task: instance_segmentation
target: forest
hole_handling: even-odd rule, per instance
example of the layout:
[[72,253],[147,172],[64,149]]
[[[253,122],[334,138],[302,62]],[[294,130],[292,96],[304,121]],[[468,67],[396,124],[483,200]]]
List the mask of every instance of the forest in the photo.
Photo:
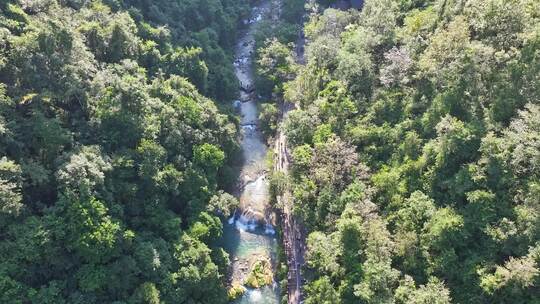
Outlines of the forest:
[[234,44],[238,22],[250,7],[246,0],[139,1],[135,0],[7,0],[0,5],[0,303],[227,303],[224,279],[229,256],[215,244],[223,231],[219,215],[226,215],[237,202],[235,198],[222,190],[230,188],[235,174],[232,168],[237,160],[237,120],[222,103],[236,96],[238,86],[233,72],[231,48]]
[[[257,95],[262,99],[258,127],[270,144],[280,131],[286,135],[291,164],[289,173],[271,172],[272,195],[291,193],[294,216],[302,223],[306,236],[303,296],[305,304],[485,304],[540,304],[540,0],[364,0],[357,9],[340,0],[282,0],[280,22],[262,21],[257,30],[254,69]],[[228,303],[227,279],[231,258],[221,245],[224,223],[239,204],[234,192],[242,159],[240,118],[230,103],[238,98],[239,86],[233,67],[235,43],[255,0],[0,0],[0,303],[91,304]],[[284,107],[294,108],[281,120]]]
[[[275,41],[259,52],[260,73],[272,84],[277,103],[263,112],[266,132],[284,129],[291,151],[292,171],[286,176],[275,173],[274,187],[292,193],[296,215],[302,219],[307,231],[305,303],[540,303],[540,2],[533,0],[366,0],[361,10],[346,10],[327,7],[344,1],[309,2],[307,6],[305,64],[295,64],[294,49],[285,42]],[[282,125],[275,125],[276,110],[282,102],[295,104]]]

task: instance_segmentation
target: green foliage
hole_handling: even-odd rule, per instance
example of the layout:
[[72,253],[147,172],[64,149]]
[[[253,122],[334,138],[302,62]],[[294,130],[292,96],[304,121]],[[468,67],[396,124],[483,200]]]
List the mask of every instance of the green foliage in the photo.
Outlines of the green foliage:
[[222,215],[226,218],[230,217],[232,211],[234,211],[238,206],[239,202],[237,198],[228,193],[224,192],[220,190],[219,192],[212,197],[208,203],[208,211],[213,212],[218,215]]
[[313,142],[315,145],[319,144],[323,144],[329,140],[332,136],[332,129],[330,125],[326,124],[321,124],[323,125],[318,126],[314,133],[313,138]]
[[259,116],[259,121],[261,130],[265,136],[270,137],[268,136],[273,136],[276,132],[278,128],[278,118],[279,112],[278,108],[275,104],[269,103],[262,103]]
[[[311,14],[304,28],[307,39],[305,64],[296,69],[294,78],[283,85],[285,99],[296,104],[283,125],[292,153],[290,180],[296,213],[303,221],[308,230],[306,303],[535,303],[539,284],[537,250],[539,238],[538,187],[538,89],[540,85],[538,74],[538,4],[529,0],[503,1],[421,1],[365,0],[362,11],[321,8],[310,2]],[[335,1],[316,1],[322,6],[339,3]]]
[[21,168],[12,161],[8,161],[6,157],[3,157],[0,161],[0,212],[4,214],[13,215],[18,215],[21,211],[23,207],[21,191],[21,186],[22,182],[21,178]]
[[128,10],[134,18],[143,21],[138,25],[138,29],[146,40],[155,41],[159,47],[155,56],[158,61],[158,66],[150,69],[158,74],[159,69],[170,75],[174,74],[186,77],[204,94],[222,101],[230,100],[236,95],[237,87],[232,64],[232,52],[236,36],[238,22],[249,14],[248,1],[242,0],[225,1],[221,0],[204,1],[194,0],[180,2],[176,1],[164,0],[150,2],[127,0],[117,1],[119,7]]
[[288,113],[287,118],[284,123],[284,130],[287,136],[289,142],[292,146],[296,146],[305,143],[311,143],[312,141],[313,133],[317,123],[309,113],[305,111],[301,110],[294,110]]
[[233,284],[233,285],[228,291],[228,297],[229,301],[233,301],[241,296],[246,292],[246,288],[239,284]]
[[199,146],[194,147],[194,161],[196,164],[206,168],[215,170],[219,168],[223,163],[225,156],[224,152],[214,145],[206,143]]
[[267,83],[271,86],[267,88],[264,87],[260,88],[262,93],[268,93],[268,91],[273,91],[280,94],[283,90],[283,86],[284,82],[291,80],[294,76],[296,68],[296,64],[294,58],[291,45],[284,45],[275,38],[266,41],[264,46],[259,51],[259,55],[257,61],[257,72],[264,80]]
[[222,224],[219,218],[208,214],[204,212],[199,215],[199,217],[196,222],[191,226],[189,231],[189,235],[202,241],[206,243],[210,243],[218,240],[222,233]]
[[201,241],[194,239],[185,234],[181,239],[179,243],[175,245],[173,256],[176,262],[179,266],[176,272],[173,273],[169,283],[172,289],[162,298],[166,301],[192,301],[202,303],[226,303],[227,299],[227,295],[225,289],[220,287],[222,283],[219,274],[217,265],[212,262],[210,254],[211,250]]
[[105,261],[112,258],[116,250],[118,241],[120,241],[120,225],[107,215],[108,211],[104,204],[100,201],[92,197],[84,197],[78,198],[71,195],[67,195],[60,198],[58,204],[57,217],[66,217],[66,223],[62,223],[62,226],[57,227],[57,233],[64,238],[66,238],[68,249],[75,251],[77,255],[88,262],[94,262]]
[[[256,34],[257,80],[262,93],[297,104],[281,127],[278,123],[278,104],[262,105],[261,126],[266,136],[283,127],[292,151],[292,174],[272,176],[273,194],[291,188],[295,212],[308,230],[306,303],[535,303],[538,299],[540,223],[540,137],[539,81],[540,7],[537,0],[468,0],[464,1],[366,0],[363,10],[318,9],[315,1],[308,4],[311,13],[304,28],[307,41],[304,65],[298,65],[292,42],[297,42],[304,1],[283,1],[281,22],[262,22]],[[225,303],[227,299],[224,278],[229,258],[217,244],[223,228],[218,216],[228,216],[239,202],[219,189],[232,186],[231,155],[238,152],[236,125],[206,96],[226,102],[238,94],[231,58],[239,22],[249,14],[248,0],[189,0],[9,1],[0,2],[0,257],[0,303]],[[268,282],[268,265],[259,262],[250,281],[254,286]],[[317,1],[324,6],[336,1]]]
[[432,277],[427,284],[416,287],[413,279],[409,276],[405,276],[404,280],[400,282],[400,286],[396,290],[396,302],[406,304],[426,304],[430,303],[437,304],[447,304],[451,303],[451,299],[449,295],[449,291],[445,288],[443,283]]
[[85,1],[75,0],[19,1],[0,2],[0,235],[0,303],[222,303],[226,301],[225,276],[229,257],[214,242],[222,234],[222,225],[217,215],[227,215],[238,203],[236,199],[220,190],[225,186],[222,169],[231,167],[231,154],[238,152],[237,131],[233,118],[221,113],[215,103],[206,96],[229,102],[238,91],[231,60],[238,22],[248,13],[247,0],[140,1],[122,0]]
[[245,280],[245,284],[250,287],[255,288],[259,288],[263,286],[271,284],[273,280],[274,275],[272,269],[271,263],[268,259],[263,257],[259,259],[254,262],[248,275]]
[[307,144],[305,145],[299,146],[294,149],[293,154],[292,153],[294,170],[301,172],[306,170],[309,169],[309,165],[310,165],[312,160],[313,154],[312,148],[308,145]]
[[160,300],[159,291],[153,283],[146,282],[137,288],[130,300],[129,303],[138,304],[159,304]]
[[287,1],[283,3],[282,15],[281,18],[287,22],[290,23],[296,23],[300,21],[304,12],[305,1],[299,0],[290,0],[292,1]]
[[306,286],[306,290],[307,296],[306,303],[311,304],[319,303],[326,304],[341,303],[339,296],[337,292],[332,285],[327,277],[321,277],[321,278],[313,282]]
[[319,231],[315,231],[308,236],[307,244],[309,249],[306,256],[307,264],[310,268],[315,269],[321,274],[334,275],[339,275],[341,270],[338,263],[339,249],[339,244],[336,243],[336,239],[325,235]]

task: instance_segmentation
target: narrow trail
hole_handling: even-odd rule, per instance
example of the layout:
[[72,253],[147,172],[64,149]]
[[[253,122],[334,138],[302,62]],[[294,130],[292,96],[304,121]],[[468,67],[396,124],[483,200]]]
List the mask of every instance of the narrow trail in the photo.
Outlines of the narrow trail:
[[[288,295],[288,304],[294,304],[300,303],[302,299],[302,276],[301,269],[304,264],[305,244],[305,237],[302,226],[293,215],[293,200],[290,191],[286,190],[283,194],[277,197],[278,205],[283,206],[281,222],[283,234],[283,244],[287,258],[288,272],[287,283]],[[275,170],[287,174],[290,160],[290,154],[287,147],[286,140],[286,136],[281,132],[277,136],[275,149],[278,150]]]
[[[288,300],[288,304],[298,304],[302,302],[302,282],[303,284],[302,269],[305,261],[304,257],[306,250],[306,244],[305,231],[302,225],[293,214],[293,199],[289,188],[285,192],[277,197],[278,206],[283,206],[281,222],[283,234],[283,247],[287,256],[288,274],[287,280]],[[274,151],[276,156],[274,171],[288,174],[291,157],[287,144],[287,138],[281,127],[276,136]],[[304,46],[305,40],[301,32],[296,44],[297,63],[304,64]],[[279,124],[281,125],[286,118],[289,112],[295,108],[294,104],[283,101],[280,110],[280,115]]]

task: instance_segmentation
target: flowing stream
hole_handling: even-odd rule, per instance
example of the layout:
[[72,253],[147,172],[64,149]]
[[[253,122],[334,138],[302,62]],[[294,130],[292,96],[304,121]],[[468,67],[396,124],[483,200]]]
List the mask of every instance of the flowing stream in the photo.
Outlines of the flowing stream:
[[[253,8],[250,19],[245,21],[246,27],[237,44],[235,55],[235,71],[241,85],[240,92],[240,101],[236,101],[235,105],[241,113],[242,136],[241,143],[244,161],[241,171],[239,184],[241,185],[239,193],[240,205],[232,217],[225,223],[223,240],[225,248],[230,255],[231,261],[230,282],[243,284],[251,269],[252,264],[256,261],[262,259],[270,260],[274,271],[278,244],[275,234],[275,216],[269,204],[269,186],[266,159],[267,147],[258,126],[258,106],[253,87],[252,63],[254,50],[254,37],[255,25],[269,14],[270,6],[270,1],[264,0]],[[255,289],[248,287],[246,293],[233,303],[279,303],[280,290],[274,279],[272,284]]]

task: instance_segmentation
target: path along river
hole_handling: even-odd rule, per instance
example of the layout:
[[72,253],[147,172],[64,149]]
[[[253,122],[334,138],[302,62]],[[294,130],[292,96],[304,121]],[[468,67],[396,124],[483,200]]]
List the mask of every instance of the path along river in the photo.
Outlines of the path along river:
[[[244,160],[239,183],[241,185],[239,194],[240,206],[224,226],[224,246],[232,260],[230,282],[243,284],[251,269],[252,264],[258,260],[265,259],[271,261],[272,267],[275,268],[276,257],[278,242],[275,235],[275,216],[269,204],[269,188],[266,159],[267,147],[258,126],[258,104],[253,89],[252,61],[254,52],[254,35],[256,24],[270,15],[271,3],[267,0],[263,0],[258,6],[253,7],[250,19],[246,21],[246,29],[241,35],[236,47],[235,58],[235,71],[241,85],[240,92],[240,102],[235,102],[241,114],[242,135],[241,144]],[[279,303],[280,290],[277,283],[273,280],[272,284],[256,289],[248,288],[245,294],[234,302],[236,303]]]

